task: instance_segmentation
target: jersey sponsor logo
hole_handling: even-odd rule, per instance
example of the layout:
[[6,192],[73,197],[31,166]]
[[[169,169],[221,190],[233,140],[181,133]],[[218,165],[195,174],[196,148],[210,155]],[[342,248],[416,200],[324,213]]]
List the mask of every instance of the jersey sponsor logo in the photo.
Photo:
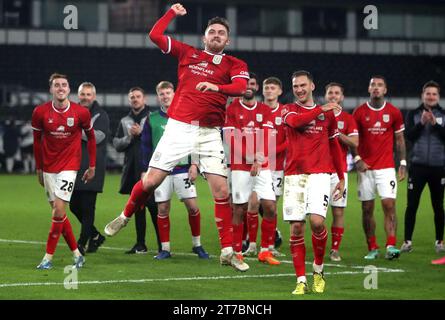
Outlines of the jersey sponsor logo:
[[383,114],[383,120],[386,124],[387,123],[390,121],[390,115],[388,114]]
[[67,117],[67,126],[71,127],[74,126],[74,119],[73,117],[69,117],[68,119]]
[[220,55],[214,55],[212,61],[215,65],[219,65],[220,64],[222,60],[222,56]]
[[281,125],[282,123],[282,118],[280,117],[275,117],[275,124],[277,125]]
[[206,61],[202,61],[202,62],[198,64],[198,66],[206,68],[208,66],[208,62]]
[[256,119],[258,122],[262,122],[263,120],[263,115],[261,114],[256,114]]
[[246,127],[254,127],[255,125],[253,121],[250,121],[247,125]]
[[343,128],[344,130],[344,121],[338,121],[338,129],[342,130]]
[[193,53],[191,57],[194,58],[198,58],[198,56],[195,52],[194,55]]
[[65,131],[65,127],[61,125],[62,126],[60,126],[55,130],[59,132],[64,132]]
[[374,124],[374,127],[378,128],[381,127],[381,123],[382,122],[378,121]]
[[317,118],[322,121],[326,119],[325,118],[324,113],[321,113]]

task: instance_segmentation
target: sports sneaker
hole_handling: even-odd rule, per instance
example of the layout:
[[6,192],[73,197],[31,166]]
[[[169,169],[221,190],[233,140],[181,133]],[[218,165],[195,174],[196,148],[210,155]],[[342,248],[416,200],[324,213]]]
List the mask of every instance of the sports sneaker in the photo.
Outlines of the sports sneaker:
[[120,215],[105,226],[104,231],[107,236],[113,236],[119,232],[122,228],[126,226],[129,220],[129,218],[124,217],[122,213],[121,215]]
[[435,249],[436,253],[441,253],[445,252],[445,247],[443,241],[437,241],[436,239],[435,245]]
[[281,233],[277,228],[275,231],[275,241],[274,245],[277,250],[282,244],[282,238]]
[[52,266],[52,261],[48,260],[44,258],[41,262],[37,267],[37,269],[43,270],[47,270],[52,269],[53,265]]
[[400,255],[400,250],[398,249],[394,246],[388,246],[386,250],[385,258],[389,260],[392,260],[398,258]]
[[269,247],[269,250],[275,258],[276,257],[282,257],[287,256],[284,253],[280,252],[275,248],[270,249]]
[[298,282],[295,289],[292,293],[294,295],[303,295],[309,292],[308,286],[306,282]]
[[237,270],[243,272],[249,270],[249,266],[243,261],[243,257],[241,253],[236,253],[232,255],[231,261],[231,265]]
[[338,262],[342,260],[338,250],[331,250],[329,256],[330,260],[336,262]]
[[74,260],[73,269],[76,268],[74,269],[79,269],[83,267],[85,263],[85,259],[84,256],[76,256],[78,257],[74,257]]
[[103,235],[99,233],[96,237],[92,238],[90,238],[86,252],[89,253],[93,253],[97,251],[100,246],[104,243],[106,239]]
[[412,251],[413,250],[412,245],[412,243],[407,241],[404,241],[404,242],[401,247],[400,250],[403,253],[408,253]]
[[323,274],[323,272],[319,273],[314,272],[313,274],[314,278],[314,282],[312,287],[312,291],[316,293],[323,293],[325,289],[325,280]]
[[281,262],[274,258],[274,257],[270,251],[263,251],[258,254],[258,260],[261,262],[266,263],[270,265],[277,265],[281,264]]
[[192,251],[196,254],[197,254],[200,259],[209,259],[209,255],[204,249],[202,246],[196,246],[192,248]]
[[137,243],[129,250],[124,253],[127,254],[146,254],[148,250],[145,244],[139,244]]
[[165,250],[161,250],[155,257],[154,255],[154,259],[161,260],[171,258],[171,254],[170,252]]
[[256,248],[249,247],[249,248],[241,254],[245,257],[255,257],[257,255],[257,251]]
[[439,259],[433,260],[430,262],[434,265],[445,265],[445,256]]
[[232,252],[225,254],[222,252],[221,251],[220,260],[220,264],[224,266],[229,266],[231,265],[231,261],[233,253],[234,252]]
[[374,249],[374,250],[369,251],[367,255],[363,257],[365,258],[363,259],[369,260],[373,260],[378,258],[379,254],[379,253],[378,249]]

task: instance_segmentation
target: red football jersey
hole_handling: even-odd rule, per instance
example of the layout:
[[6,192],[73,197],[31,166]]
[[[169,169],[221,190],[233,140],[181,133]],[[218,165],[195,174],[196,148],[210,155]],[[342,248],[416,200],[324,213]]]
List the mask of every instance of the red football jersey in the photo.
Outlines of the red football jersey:
[[353,111],[353,116],[356,121],[359,133],[360,139],[358,150],[359,154],[365,163],[373,170],[395,167],[393,155],[394,139],[394,134],[404,130],[404,123],[402,114],[399,109],[387,102],[379,109],[372,108],[367,101]]
[[[271,121],[271,109],[266,105],[260,102],[255,102],[254,106],[248,106],[239,99],[235,99],[227,108],[226,115],[226,121],[224,126],[224,130],[232,130],[235,132],[231,137],[230,145],[230,166],[231,170],[237,170],[250,171],[253,162],[248,163],[245,159],[246,155],[254,156],[256,152],[268,153],[264,150],[265,136],[269,130],[274,128]],[[269,163],[265,162],[262,167],[267,168]]]
[[87,130],[92,130],[90,111],[88,109],[70,101],[68,107],[61,111],[54,107],[52,101],[38,106],[34,109],[32,116],[32,128],[42,132],[42,143],[43,171],[49,173],[57,173],[68,170],[79,170],[81,161],[81,145],[82,129]]
[[[335,115],[337,122],[338,131],[343,134],[347,136],[358,136],[358,132],[357,125],[352,115],[342,110],[338,115]],[[339,141],[342,153],[342,159],[344,159],[344,163],[343,168],[344,168],[344,172],[347,172],[347,160],[348,146],[344,144]]]
[[[321,113],[313,120],[303,127],[297,128],[286,126],[286,133],[289,144],[288,145],[285,168],[285,175],[309,174],[316,173],[331,173],[335,172],[334,166],[330,151],[329,140],[338,137],[337,122],[332,111]],[[282,112],[283,121],[286,125],[287,118],[293,114],[297,115],[312,111],[315,108],[321,108],[315,104],[311,107],[303,106],[296,103],[284,105]]]
[[223,126],[225,118],[225,111],[227,100],[227,96],[218,92],[201,92],[196,89],[196,85],[200,82],[209,82],[218,85],[230,84],[234,78],[239,77],[249,79],[247,64],[241,60],[226,54],[220,54],[216,55],[206,51],[201,50],[180,42],[168,36],[168,50],[164,53],[173,55],[179,60],[178,69],[178,86],[173,100],[168,110],[169,117],[182,122],[191,123],[195,123],[203,127],[208,127]]
[[[269,155],[269,163],[271,170],[278,171],[284,170],[284,165],[286,153],[286,149],[280,152],[275,152],[275,154],[270,154],[276,150],[278,146],[282,145],[286,140],[286,135],[284,123],[283,124],[281,113],[284,105],[278,104],[275,109],[271,109],[272,121],[274,128],[271,132],[271,137],[269,140],[269,149],[268,147]],[[272,143],[276,145],[272,146]]]

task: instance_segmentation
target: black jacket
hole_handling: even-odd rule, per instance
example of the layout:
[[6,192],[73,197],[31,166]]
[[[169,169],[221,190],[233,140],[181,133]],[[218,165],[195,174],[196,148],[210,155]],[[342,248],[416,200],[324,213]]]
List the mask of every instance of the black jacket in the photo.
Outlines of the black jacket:
[[86,185],[81,179],[85,171],[89,166],[89,157],[87,149],[87,139],[85,133],[82,134],[82,151],[81,168],[78,172],[75,185],[75,191],[92,191],[101,193],[103,189],[106,165],[106,147],[110,132],[109,127],[109,119],[108,115],[104,109],[100,107],[96,100],[94,101],[90,109],[91,119],[96,140],[96,162],[95,177],[89,182]]
[[121,180],[121,184],[119,192],[122,194],[130,194],[133,187],[141,178],[141,174],[144,170],[141,159],[141,135],[133,138],[129,132],[129,130],[134,123],[138,123],[142,127],[144,126],[149,110],[148,106],[145,106],[143,110],[136,116],[131,110],[128,115],[124,117],[120,120],[116,134],[113,140],[113,144],[118,152],[125,152],[124,165]]
[[420,121],[422,113],[425,109],[423,104],[414,110],[409,111],[406,117],[406,136],[411,145],[410,159],[412,164],[415,164],[427,166],[441,167],[445,166],[445,111],[442,107],[438,105],[431,110],[436,118],[436,123],[433,127],[431,124],[422,125]]

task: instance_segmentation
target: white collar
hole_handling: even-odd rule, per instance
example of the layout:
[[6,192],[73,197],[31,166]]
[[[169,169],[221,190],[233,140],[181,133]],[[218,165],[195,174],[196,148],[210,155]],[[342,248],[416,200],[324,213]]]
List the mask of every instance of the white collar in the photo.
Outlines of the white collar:
[[251,107],[249,107],[243,103],[241,99],[239,101],[242,107],[243,107],[248,110],[252,111],[253,110],[257,107],[257,101],[255,101],[255,104]]
[[54,110],[55,111],[58,113],[64,113],[68,111],[70,107],[70,102],[68,99],[68,106],[62,111],[54,106],[54,101],[52,101],[52,107]]
[[305,106],[301,104],[297,101],[295,103],[299,106],[304,108],[307,109],[312,109],[316,107],[316,103],[314,102],[312,106]]

